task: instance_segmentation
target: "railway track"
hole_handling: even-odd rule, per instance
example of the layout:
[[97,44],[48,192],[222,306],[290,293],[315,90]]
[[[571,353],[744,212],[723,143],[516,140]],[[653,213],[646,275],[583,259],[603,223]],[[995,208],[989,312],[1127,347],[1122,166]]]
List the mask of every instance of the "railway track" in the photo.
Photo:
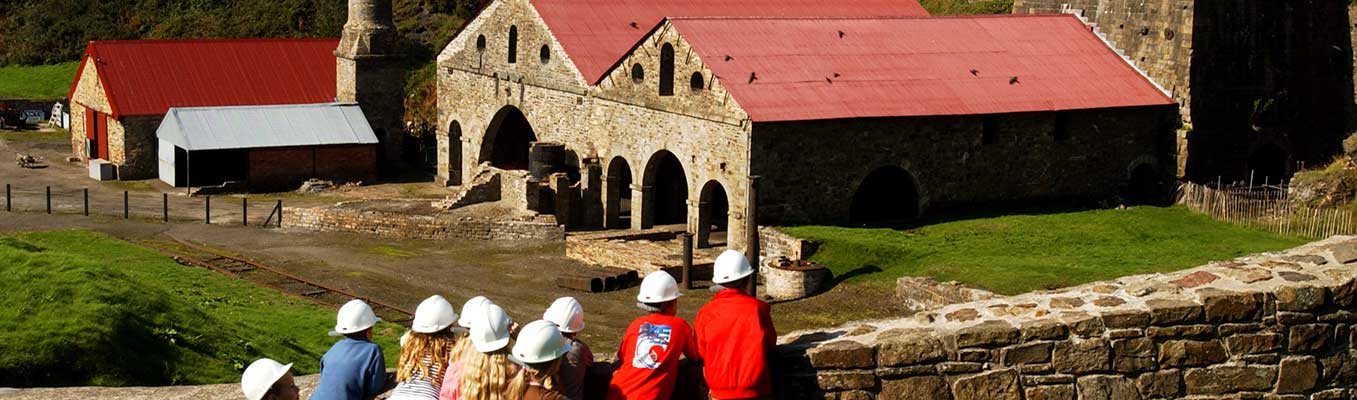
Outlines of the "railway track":
[[234,255],[183,240],[174,238],[172,242],[144,242],[143,244],[153,248],[170,257],[180,264],[208,269],[229,276],[239,278],[281,292],[325,306],[336,308],[353,299],[361,299],[368,303],[382,320],[409,327],[413,316],[411,311],[350,292],[332,287],[297,276],[260,262]]

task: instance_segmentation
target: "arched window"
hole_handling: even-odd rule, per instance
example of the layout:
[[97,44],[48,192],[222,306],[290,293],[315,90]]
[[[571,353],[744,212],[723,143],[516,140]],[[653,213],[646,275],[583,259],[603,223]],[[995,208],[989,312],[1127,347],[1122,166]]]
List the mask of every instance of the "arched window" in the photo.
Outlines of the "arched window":
[[691,76],[690,83],[690,87],[693,92],[699,92],[705,89],[705,83],[704,78],[701,72],[694,72]]
[[517,58],[516,55],[517,51],[518,33],[516,26],[511,26],[509,31],[508,48],[508,57],[507,59],[508,63],[512,64],[516,63]]
[[549,47],[547,45],[543,45],[540,49],[539,54],[542,64],[546,64],[550,61],[551,55]]
[[631,78],[634,83],[642,83],[644,80],[644,71],[642,66],[638,63],[632,66],[631,71]]
[[478,51],[484,51],[486,48],[486,39],[484,35],[479,35],[476,42],[476,47]]
[[659,80],[659,96],[673,96],[674,67],[674,50],[671,44],[667,43],[661,49]]

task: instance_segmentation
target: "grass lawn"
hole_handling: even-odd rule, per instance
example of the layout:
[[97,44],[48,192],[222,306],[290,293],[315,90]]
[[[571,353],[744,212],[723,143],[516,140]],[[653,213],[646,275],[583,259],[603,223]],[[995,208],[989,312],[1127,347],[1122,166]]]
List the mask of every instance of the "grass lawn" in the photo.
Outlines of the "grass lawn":
[[1304,240],[1233,226],[1181,208],[1135,207],[1124,210],[1101,210],[1040,213],[944,221],[906,230],[805,226],[782,228],[788,234],[824,243],[813,259],[848,281],[893,288],[895,278],[903,276],[929,276],[943,281],[954,280],[1003,294],[1015,294],[1042,289],[1050,289],[1138,274],[1179,270],[1218,260],[1257,252],[1279,250],[1302,244]]
[[79,66],[79,62],[68,62],[59,64],[30,66],[0,66],[0,99],[56,99],[66,97],[68,93],[76,72]]
[[[302,374],[317,373],[319,358],[336,339],[325,335],[333,325],[335,311],[203,269],[179,265],[167,257],[119,239],[84,231],[53,231],[0,236],[0,314],[0,387],[93,385],[108,386],[224,383],[238,381],[241,369],[256,358],[267,357],[297,364],[293,367]],[[377,340],[385,349],[388,365],[394,365],[399,350],[395,342],[401,328],[384,323],[378,327]]]

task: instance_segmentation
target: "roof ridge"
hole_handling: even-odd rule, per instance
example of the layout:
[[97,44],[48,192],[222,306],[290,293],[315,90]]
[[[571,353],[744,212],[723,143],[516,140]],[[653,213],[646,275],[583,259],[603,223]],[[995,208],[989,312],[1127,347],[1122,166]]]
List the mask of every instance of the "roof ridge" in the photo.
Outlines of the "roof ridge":
[[836,16],[814,17],[755,16],[691,17],[673,16],[664,18],[670,20],[936,20],[959,19],[1023,18],[1052,17],[1057,18],[1072,17],[1072,14],[1047,13],[1049,14],[990,14],[968,15],[932,15],[920,16],[898,15],[868,16]]
[[254,43],[263,42],[316,42],[337,41],[341,38],[198,38],[194,39],[137,39],[115,40],[92,40],[88,43],[95,45],[143,44],[169,44],[192,43],[241,43],[250,42]]

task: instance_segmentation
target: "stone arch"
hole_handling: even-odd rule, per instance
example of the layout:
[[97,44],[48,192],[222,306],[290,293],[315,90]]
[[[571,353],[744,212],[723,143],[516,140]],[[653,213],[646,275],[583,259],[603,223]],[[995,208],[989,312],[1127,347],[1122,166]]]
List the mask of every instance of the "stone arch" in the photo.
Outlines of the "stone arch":
[[605,228],[612,229],[631,227],[632,209],[632,188],[633,183],[632,170],[629,162],[624,157],[616,156],[609,161],[606,167],[604,193]]
[[701,72],[694,72],[690,78],[690,90],[694,93],[700,92],[705,89],[705,81],[704,77]]
[[1134,205],[1156,205],[1164,203],[1168,196],[1163,174],[1161,174],[1154,160],[1142,157],[1131,163],[1127,171],[1125,188],[1122,197],[1127,204]]
[[672,96],[674,92],[675,58],[674,49],[671,43],[665,43],[662,47],[660,56],[659,77],[659,96]]
[[854,194],[849,211],[849,222],[856,225],[888,225],[909,222],[919,216],[921,207],[920,191],[915,177],[903,168],[893,165],[888,165],[873,170],[860,182]]
[[702,188],[699,194],[698,215],[698,225],[696,235],[696,244],[700,247],[709,247],[730,244],[730,239],[727,235],[732,225],[731,220],[730,206],[728,194],[723,185],[718,180],[709,180]]
[[[1290,178],[1288,163],[1289,157],[1287,152],[1278,144],[1268,142],[1255,147],[1249,155],[1246,173],[1252,175],[1253,184],[1272,183],[1277,183]],[[1247,175],[1244,179],[1250,179]]]
[[508,170],[524,170],[528,169],[530,145],[537,140],[536,136],[531,125],[521,110],[513,106],[506,106],[497,112],[488,127],[480,151],[480,163],[488,162],[495,167]]
[[659,225],[682,224],[687,223],[687,212],[688,184],[685,170],[679,158],[667,150],[661,150],[651,156],[644,170],[642,182],[642,194],[640,215],[641,223],[640,227],[644,229]]

